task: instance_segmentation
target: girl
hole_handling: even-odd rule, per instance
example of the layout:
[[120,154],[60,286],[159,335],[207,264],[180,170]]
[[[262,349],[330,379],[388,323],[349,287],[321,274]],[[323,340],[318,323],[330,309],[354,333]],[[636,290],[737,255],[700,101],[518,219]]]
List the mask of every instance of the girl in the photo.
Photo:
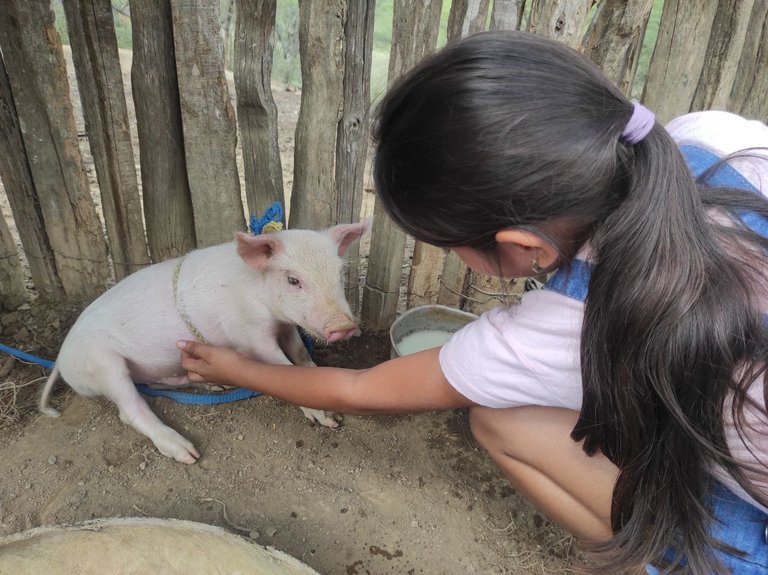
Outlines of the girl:
[[483,273],[515,278],[558,269],[545,288],[526,294],[518,307],[493,310],[455,335],[446,346],[389,361],[367,370],[274,366],[257,363],[228,350],[181,341],[182,364],[193,380],[238,385],[301,405],[360,415],[469,407],[472,432],[509,479],[551,518],[594,546],[599,573],[638,569],[703,573],[764,573],[768,565],[768,417],[766,413],[768,199],[768,150],[756,150],[729,158],[735,151],[768,146],[767,126],[719,111],[689,114],[662,128],[646,108],[630,102],[583,56],[557,43],[524,32],[484,33],[449,46],[406,75],[381,102],[376,125],[375,179],[379,198],[394,221],[417,239],[455,251],[471,268]]

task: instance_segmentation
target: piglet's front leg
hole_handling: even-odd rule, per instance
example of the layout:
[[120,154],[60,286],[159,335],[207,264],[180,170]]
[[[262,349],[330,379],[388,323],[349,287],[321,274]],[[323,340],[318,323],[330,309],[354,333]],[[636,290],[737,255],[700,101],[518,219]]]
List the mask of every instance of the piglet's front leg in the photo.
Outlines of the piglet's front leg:
[[[282,328],[278,338],[279,343],[282,350],[293,365],[297,365],[311,367],[316,367],[316,365],[312,360],[301,338],[297,328],[291,325],[287,325]],[[303,407],[300,407],[305,416],[311,421],[316,422],[326,427],[333,428],[337,428],[342,419],[341,415],[328,411]]]

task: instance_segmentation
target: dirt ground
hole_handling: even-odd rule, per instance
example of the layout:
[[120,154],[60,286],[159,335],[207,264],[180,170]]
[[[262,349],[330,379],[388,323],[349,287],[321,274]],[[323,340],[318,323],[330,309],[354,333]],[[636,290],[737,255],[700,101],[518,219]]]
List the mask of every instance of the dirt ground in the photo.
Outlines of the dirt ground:
[[[539,514],[513,490],[470,436],[466,411],[380,417],[347,417],[338,432],[310,424],[297,408],[266,397],[215,406],[190,406],[159,398],[148,398],[149,405],[167,422],[193,441],[203,455],[196,465],[186,466],[160,455],[150,441],[119,421],[115,408],[105,401],[81,398],[60,383],[53,392],[52,403],[63,414],[56,420],[37,414],[34,403],[45,369],[0,357],[0,536],[39,526],[76,522],[94,518],[127,516],[187,519],[220,526],[292,555],[324,575],[383,574],[562,573],[580,559],[574,540]],[[80,309],[71,305],[34,303],[0,316],[1,342],[52,359]],[[364,334],[360,338],[316,351],[317,364],[360,368],[373,365],[389,357],[389,345],[385,337]],[[298,115],[300,93],[276,87],[286,187],[291,188],[293,129]],[[95,173],[83,138],[86,170],[95,185]]]

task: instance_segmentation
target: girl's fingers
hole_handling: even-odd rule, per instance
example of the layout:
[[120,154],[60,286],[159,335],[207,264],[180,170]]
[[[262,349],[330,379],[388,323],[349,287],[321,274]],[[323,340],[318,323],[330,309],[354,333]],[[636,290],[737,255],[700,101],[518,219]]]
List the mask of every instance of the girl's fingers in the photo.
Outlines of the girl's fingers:
[[189,355],[204,359],[208,354],[210,347],[195,341],[181,340],[177,342],[177,348],[181,349],[183,354],[185,353]]

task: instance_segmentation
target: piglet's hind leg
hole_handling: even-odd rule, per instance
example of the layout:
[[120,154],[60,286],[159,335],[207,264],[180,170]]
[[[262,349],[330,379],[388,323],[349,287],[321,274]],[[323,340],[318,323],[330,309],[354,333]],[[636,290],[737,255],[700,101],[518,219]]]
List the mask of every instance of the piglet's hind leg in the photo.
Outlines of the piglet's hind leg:
[[200,455],[192,443],[177,432],[163,423],[155,414],[138,392],[128,372],[124,359],[116,354],[95,361],[90,372],[102,384],[100,392],[117,406],[121,420],[152,440],[155,445],[162,454],[183,463],[193,464]]

